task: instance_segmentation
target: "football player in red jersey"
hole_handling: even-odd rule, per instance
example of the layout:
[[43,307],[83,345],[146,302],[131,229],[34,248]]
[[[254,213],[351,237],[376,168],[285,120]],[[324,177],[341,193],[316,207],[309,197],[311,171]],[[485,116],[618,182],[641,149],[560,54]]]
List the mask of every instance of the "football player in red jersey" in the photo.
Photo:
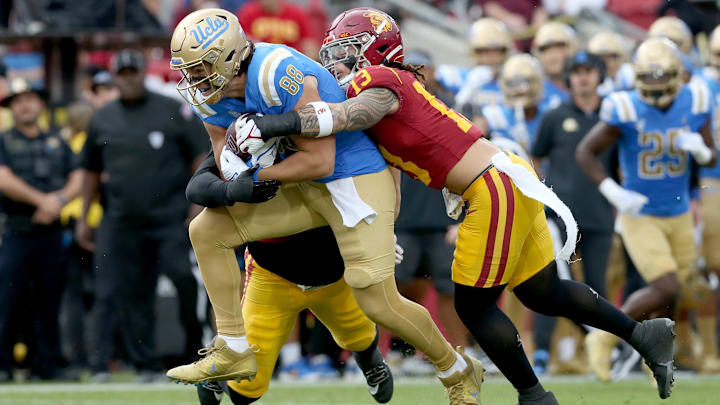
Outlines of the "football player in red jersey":
[[427,92],[419,80],[416,67],[404,65],[400,32],[393,19],[381,11],[369,8],[347,10],[336,18],[327,32],[321,54],[323,63],[347,89],[348,101],[333,104],[315,103],[287,114],[249,118],[238,134],[240,149],[250,151],[269,138],[296,134],[317,138],[348,129],[368,129],[388,162],[431,187],[443,190],[450,213],[469,203],[466,216],[459,229],[452,271],[456,289],[456,311],[485,351],[519,392],[519,405],[557,404],[553,394],[545,391],[538,381],[520,344],[516,328],[495,304],[500,294],[507,285],[528,308],[546,315],[561,316],[608,331],[626,340],[641,353],[653,371],[662,398],[669,396],[672,379],[674,336],[670,319],[658,319],[639,323],[628,317],[584,284],[558,278],[555,267],[553,247],[543,209],[543,203],[556,211],[565,222],[569,238],[557,257],[568,260],[574,249],[578,229],[568,208],[537,179],[531,166],[517,156],[505,153],[483,138],[481,133],[472,123]]

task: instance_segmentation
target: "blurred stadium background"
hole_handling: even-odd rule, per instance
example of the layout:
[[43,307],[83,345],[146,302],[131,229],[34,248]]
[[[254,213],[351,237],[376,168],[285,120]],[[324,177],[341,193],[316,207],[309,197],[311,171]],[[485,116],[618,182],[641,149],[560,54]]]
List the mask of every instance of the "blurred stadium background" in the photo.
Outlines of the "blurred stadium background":
[[[485,15],[504,20],[519,51],[528,51],[539,25],[552,18],[573,26],[583,47],[594,34],[609,30],[621,35],[627,55],[646,37],[650,24],[662,15],[676,15],[687,24],[694,38],[690,61],[698,72],[710,64],[709,35],[720,21],[719,0],[387,0],[379,1],[297,0],[0,0],[0,100],[11,94],[12,83],[20,77],[47,94],[47,105],[40,119],[42,129],[60,133],[69,142],[84,129],[89,114],[114,96],[110,62],[114,54],[125,47],[141,50],[147,60],[145,86],[152,91],[180,100],[174,85],[180,77],[169,69],[169,37],[176,23],[189,12],[204,7],[221,7],[241,14],[252,2],[271,9],[281,3],[299,7],[283,17],[270,17],[246,30],[250,37],[289,43],[316,59],[325,26],[342,10],[366,4],[386,11],[398,20],[407,50],[423,50],[433,62],[435,79],[453,96],[459,91],[468,71],[476,65],[469,42],[472,23]],[[11,361],[11,370],[0,369],[0,404],[194,404],[194,389],[165,386],[162,375],[137,377],[120,342],[104,375],[90,367],[95,324],[92,315],[94,290],[92,271],[66,275],[57,287],[64,300],[58,309],[62,358],[58,359],[58,372],[46,375],[32,366],[35,333],[30,332],[35,314],[23,304],[11,309],[26,319],[9,336],[2,336],[2,351]],[[259,404],[350,404],[371,402],[350,366],[346,367],[347,354],[335,349],[310,314],[301,317],[297,341],[303,351],[304,367],[278,371],[279,379]],[[539,370],[563,404],[651,404],[660,403],[638,365],[622,365],[628,355],[617,349],[617,376],[628,380],[611,386],[599,383],[589,377],[580,333],[571,322],[560,321],[554,331],[551,356]],[[699,329],[697,322],[691,322],[684,347],[690,352],[678,379],[678,388],[668,404],[717,404],[720,366],[702,368],[703,352],[717,360],[717,346],[712,351],[707,342],[717,343],[717,328],[712,339]],[[401,377],[396,397],[396,403],[432,404],[444,402],[440,385],[425,378],[433,372],[429,364],[414,355],[414,351],[385,333],[381,344],[395,373]],[[177,290],[169,278],[161,275],[156,290],[156,350],[165,368],[187,360],[185,332],[180,321]],[[439,313],[442,297],[427,278],[421,276],[405,289],[429,308],[435,319],[444,324]],[[608,274],[608,295],[620,305],[625,284],[625,259],[620,251],[613,254]],[[485,403],[493,405],[514,404],[514,392],[503,378],[490,378],[484,393]],[[196,315],[203,327],[204,343],[213,336],[207,301],[197,269],[192,269],[198,282]],[[522,333],[528,354],[533,357],[533,318],[522,312],[513,319]],[[0,130],[7,131],[14,125],[9,109],[0,108]],[[63,217],[67,247],[72,244],[72,212]],[[718,278],[710,274],[703,275],[706,288],[718,294]],[[42,381],[78,381],[82,384],[43,385]],[[577,264],[571,270],[580,279],[582,271]],[[0,230],[4,224],[0,209]],[[88,385],[108,382],[116,385]],[[698,319],[691,310],[690,320]]]

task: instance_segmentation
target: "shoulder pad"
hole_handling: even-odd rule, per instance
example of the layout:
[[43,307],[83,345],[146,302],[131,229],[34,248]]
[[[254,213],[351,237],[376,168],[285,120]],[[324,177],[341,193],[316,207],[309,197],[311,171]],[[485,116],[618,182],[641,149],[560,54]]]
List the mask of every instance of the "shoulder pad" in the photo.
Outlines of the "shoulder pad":
[[608,108],[605,103],[609,101],[611,103],[611,107],[614,111],[620,122],[632,122],[637,121],[638,117],[635,106],[630,96],[630,92],[625,91],[611,93],[603,102],[603,109]]
[[276,71],[279,65],[284,59],[293,57],[292,53],[287,48],[279,47],[266,55],[260,66],[257,81],[257,86],[264,102],[268,107],[281,106],[282,102],[275,87],[275,77]]

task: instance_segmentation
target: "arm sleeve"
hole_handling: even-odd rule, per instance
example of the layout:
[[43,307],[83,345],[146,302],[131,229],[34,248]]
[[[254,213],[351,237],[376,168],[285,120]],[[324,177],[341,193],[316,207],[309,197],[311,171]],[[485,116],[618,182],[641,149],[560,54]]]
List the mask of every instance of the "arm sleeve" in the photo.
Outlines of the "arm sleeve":
[[102,172],[103,168],[102,159],[102,151],[97,141],[98,136],[99,136],[96,122],[98,118],[96,113],[91,121],[88,128],[88,135],[83,147],[81,154],[79,167],[95,172]]
[[193,175],[190,180],[186,188],[186,197],[188,201],[206,207],[212,208],[233,204],[226,198],[226,192],[228,184],[219,177],[219,172],[216,165],[213,152],[211,151]]
[[538,131],[536,139],[531,151],[531,154],[536,157],[546,157],[549,153],[552,146],[552,139],[554,128],[554,114],[545,114],[542,119]]

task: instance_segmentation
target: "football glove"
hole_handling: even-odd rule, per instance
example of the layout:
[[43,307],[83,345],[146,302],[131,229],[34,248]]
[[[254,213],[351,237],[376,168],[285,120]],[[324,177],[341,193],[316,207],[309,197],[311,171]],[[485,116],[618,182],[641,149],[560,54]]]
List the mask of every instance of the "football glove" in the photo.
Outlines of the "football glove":
[[691,153],[692,155],[699,164],[704,165],[711,161],[713,156],[712,151],[705,143],[702,135],[696,132],[682,132],[678,134],[675,142],[675,146],[684,151]]
[[250,166],[233,152],[227,144],[223,148],[220,157],[221,171],[224,178],[228,181],[232,181],[241,173],[249,169]]
[[[262,133],[253,120],[254,115],[244,114],[233,123],[236,133],[236,137],[235,141],[239,151],[253,155],[259,153],[264,147],[266,143],[262,137]],[[257,116],[262,116],[261,114],[257,114]]]
[[394,235],[395,259],[395,264],[399,264],[403,261],[404,255],[404,250],[397,242],[397,237],[398,236]]
[[259,167],[253,167],[239,173],[234,180],[229,182],[226,191],[226,196],[228,200],[232,202],[255,203],[260,203],[272,199],[277,193],[280,186],[280,182],[274,180],[264,181],[253,181],[253,175]]
[[619,213],[630,215],[638,215],[644,205],[648,203],[648,198],[644,195],[624,188],[619,185],[612,179],[608,177],[603,180],[599,186],[599,190],[612,205],[615,206]]

